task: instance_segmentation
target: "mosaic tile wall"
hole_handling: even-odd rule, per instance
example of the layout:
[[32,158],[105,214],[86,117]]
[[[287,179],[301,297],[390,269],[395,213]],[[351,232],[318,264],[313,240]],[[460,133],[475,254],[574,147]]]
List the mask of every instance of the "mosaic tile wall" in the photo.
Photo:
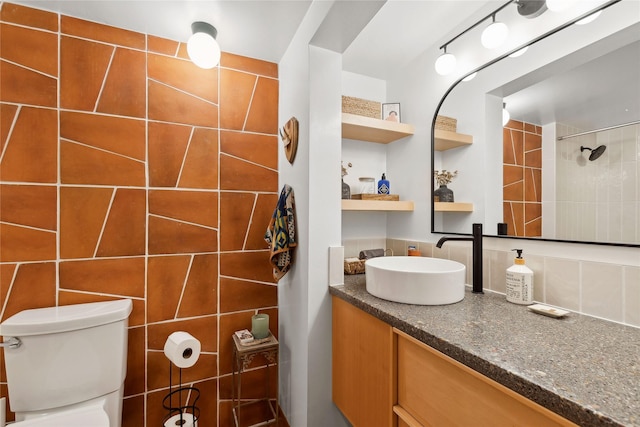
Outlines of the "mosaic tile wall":
[[[271,274],[264,234],[278,196],[277,145],[278,65],[224,53],[219,67],[202,71],[187,60],[185,44],[4,2],[0,7],[0,114],[0,315],[3,320],[24,309],[131,297],[134,308],[129,320],[128,374],[126,378],[123,423],[125,427],[157,426],[162,424],[162,399],[167,392],[169,363],[161,350],[169,333],[183,329],[202,341],[202,355],[195,366],[183,371],[183,382],[200,388],[201,425],[231,426],[231,332],[250,327],[250,317],[258,311],[270,314],[271,330],[277,334],[277,291]],[[261,394],[264,369],[251,370],[243,384],[244,398]],[[7,397],[6,376],[2,362],[0,393]],[[253,367],[262,367],[263,360],[255,359]]]
[[517,236],[538,237],[542,236],[542,127],[511,119],[503,129],[503,221],[507,223],[508,235]]

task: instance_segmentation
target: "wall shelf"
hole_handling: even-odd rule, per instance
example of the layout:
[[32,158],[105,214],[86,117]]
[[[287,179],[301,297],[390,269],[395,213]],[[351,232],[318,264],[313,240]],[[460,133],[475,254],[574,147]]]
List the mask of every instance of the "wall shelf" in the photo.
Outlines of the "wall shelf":
[[413,126],[405,123],[399,123],[346,113],[342,113],[342,138],[358,140],[386,144],[394,141],[414,134],[414,130]]
[[473,203],[449,202],[434,202],[434,212],[473,212]]
[[471,145],[473,142],[473,136],[471,135],[462,134],[455,132],[438,129],[436,128],[434,136],[434,147],[435,151],[444,151],[458,147]]
[[403,211],[408,212],[414,210],[414,201],[397,201],[375,200],[354,200],[342,199],[342,211]]

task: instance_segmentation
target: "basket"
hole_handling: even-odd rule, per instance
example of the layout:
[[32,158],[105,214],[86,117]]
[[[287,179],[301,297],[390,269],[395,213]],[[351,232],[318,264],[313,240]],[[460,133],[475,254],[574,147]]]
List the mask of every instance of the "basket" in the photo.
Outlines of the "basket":
[[381,118],[381,103],[353,97],[342,96],[342,112],[379,119]]
[[344,273],[351,275],[357,274],[361,274],[365,272],[365,261],[367,260],[362,260],[354,258],[349,258],[344,260]]
[[443,116],[438,115],[436,118],[435,129],[443,130],[447,131],[456,132],[457,128],[457,120],[454,118]]

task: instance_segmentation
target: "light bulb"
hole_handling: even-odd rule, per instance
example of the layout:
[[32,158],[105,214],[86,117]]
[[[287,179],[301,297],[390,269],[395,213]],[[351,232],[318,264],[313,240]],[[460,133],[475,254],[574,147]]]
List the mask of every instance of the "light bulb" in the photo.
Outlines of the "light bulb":
[[194,23],[192,26],[194,33],[189,39],[187,43],[187,53],[192,62],[199,67],[205,69],[210,69],[214,67],[219,63],[221,53],[220,48],[215,38],[217,34],[215,28],[205,23]]
[[487,27],[482,33],[481,38],[481,42],[484,47],[488,49],[493,49],[501,45],[506,39],[508,35],[508,29],[507,25],[501,22],[495,22],[495,16],[494,18],[494,22]]
[[503,106],[502,115],[502,125],[504,126],[509,122],[510,118],[510,113],[505,109],[507,108]]
[[576,25],[584,25],[589,23],[595,20],[600,15],[602,11],[600,10],[576,22]]
[[454,55],[446,52],[446,49],[444,53],[438,57],[435,63],[435,69],[438,74],[443,75],[447,75],[453,72],[455,69],[457,61]]
[[559,12],[567,9],[573,5],[577,1],[575,0],[546,0],[546,4],[547,8],[548,9],[553,12]]
[[476,77],[477,73],[478,72],[475,72],[462,79],[462,81],[466,82],[470,81]]

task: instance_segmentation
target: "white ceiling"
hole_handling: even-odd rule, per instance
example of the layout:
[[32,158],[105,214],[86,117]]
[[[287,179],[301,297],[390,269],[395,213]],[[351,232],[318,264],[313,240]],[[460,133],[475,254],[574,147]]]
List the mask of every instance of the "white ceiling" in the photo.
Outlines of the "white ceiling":
[[[185,42],[191,34],[190,24],[195,21],[206,21],[218,29],[218,41],[223,51],[278,63],[282,57],[311,4],[310,0],[113,0],[10,0],[10,1],[114,26]],[[341,31],[361,27],[360,23],[352,22],[361,15],[374,17],[363,30],[349,38],[347,47],[342,45],[344,70],[384,79],[389,76],[391,70],[409,62],[437,42],[465,19],[488,4],[501,4],[503,0],[387,0],[338,0],[334,7],[344,11],[341,21],[322,24],[326,26],[342,26]]]
[[9,0],[12,2],[58,12],[63,14],[122,28],[179,41],[186,42],[191,34],[191,23],[197,21],[208,22],[218,30],[217,39],[223,51],[277,63],[283,55],[311,3],[311,0],[270,1],[259,0],[72,0]]
[[[218,29],[218,41],[223,51],[277,63],[283,56],[291,40],[312,4],[311,0],[65,0],[9,0],[14,2],[106,24],[185,42],[191,34],[190,26],[193,21],[206,21]],[[396,70],[409,63],[428,49],[435,50],[455,33],[473,24],[478,18],[486,15],[504,3],[504,0],[337,0],[311,42],[343,53],[343,70],[386,80]],[[554,94],[565,101],[571,99],[557,90],[543,90],[529,90],[529,96],[544,94],[548,102]],[[580,82],[600,81],[608,74],[600,70],[596,78],[580,75]],[[626,96],[636,96],[636,90],[617,91],[618,103]],[[574,81],[569,75],[557,77],[569,82]],[[545,102],[546,112],[555,111]],[[574,103],[563,110],[576,108]],[[634,69],[639,68],[636,59]]]
[[[543,125],[555,122],[561,122],[582,130],[597,129],[636,121],[640,119],[640,76],[638,72],[640,61],[640,41],[635,41],[564,72],[555,73],[547,78],[529,86],[522,90],[504,98],[507,108],[515,119]],[[634,30],[637,38],[638,25]]]

